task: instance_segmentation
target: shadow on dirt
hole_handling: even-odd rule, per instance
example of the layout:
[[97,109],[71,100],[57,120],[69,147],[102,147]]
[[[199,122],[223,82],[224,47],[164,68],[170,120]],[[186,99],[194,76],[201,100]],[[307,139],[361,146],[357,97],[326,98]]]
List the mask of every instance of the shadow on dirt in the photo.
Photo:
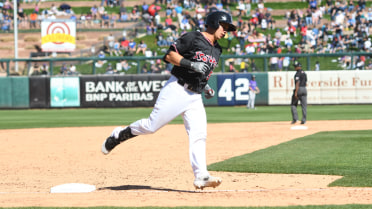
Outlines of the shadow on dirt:
[[137,185],[122,185],[120,186],[105,187],[99,188],[96,190],[108,190],[121,191],[138,190],[153,190],[167,192],[175,192],[192,193],[196,193],[199,191],[184,190],[180,190],[165,188],[158,188],[149,186]]

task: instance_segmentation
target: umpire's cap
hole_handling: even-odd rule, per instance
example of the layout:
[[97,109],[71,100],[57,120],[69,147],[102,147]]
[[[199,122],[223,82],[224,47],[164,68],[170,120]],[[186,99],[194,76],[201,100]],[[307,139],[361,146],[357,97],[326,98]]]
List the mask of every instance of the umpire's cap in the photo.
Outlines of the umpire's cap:
[[236,26],[234,25],[233,24],[231,15],[223,11],[217,11],[209,13],[206,19],[205,25],[208,27],[213,27],[211,28],[217,29],[221,23],[224,24],[226,24],[228,26],[226,31],[236,31]]
[[293,66],[296,67],[302,67],[302,64],[298,61],[297,60],[295,61],[294,62]]

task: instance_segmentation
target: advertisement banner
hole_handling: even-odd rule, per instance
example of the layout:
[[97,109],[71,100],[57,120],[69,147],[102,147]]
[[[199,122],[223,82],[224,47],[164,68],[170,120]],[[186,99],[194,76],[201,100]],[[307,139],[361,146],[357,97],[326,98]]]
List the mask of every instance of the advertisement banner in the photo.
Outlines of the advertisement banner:
[[80,83],[81,105],[83,107],[146,107],[153,106],[161,89],[169,79],[170,75],[125,75],[123,76],[85,76],[80,78]]
[[76,46],[76,23],[74,20],[66,19],[60,20],[43,20],[41,23],[41,47],[43,52],[71,52],[75,50]]
[[[308,95],[308,104],[359,104],[372,103],[372,70],[357,70],[355,71],[305,71],[308,79],[307,85]],[[289,105],[294,88],[294,79],[295,71],[289,72],[269,72],[269,105]]]
[[50,80],[50,87],[51,97],[50,95],[51,103],[51,107],[79,107],[80,105],[79,82],[79,77],[52,77]]

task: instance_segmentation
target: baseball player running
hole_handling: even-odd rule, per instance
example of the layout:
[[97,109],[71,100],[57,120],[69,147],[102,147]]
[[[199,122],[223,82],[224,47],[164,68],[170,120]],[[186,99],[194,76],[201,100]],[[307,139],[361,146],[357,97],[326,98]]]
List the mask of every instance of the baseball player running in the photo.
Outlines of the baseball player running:
[[102,153],[107,154],[115,148],[118,144],[136,136],[155,133],[159,129],[171,121],[179,115],[183,117],[184,124],[189,138],[189,156],[195,179],[194,182],[195,189],[202,189],[206,187],[216,187],[222,182],[220,178],[211,176],[207,170],[206,157],[207,122],[205,109],[202,101],[201,94],[204,91],[206,98],[213,98],[214,92],[207,83],[210,76],[218,63],[222,50],[217,41],[223,37],[229,31],[236,31],[236,26],[232,24],[232,18],[230,14],[221,11],[217,11],[209,14],[206,18],[206,31],[202,32],[195,31],[184,34],[172,44],[163,59],[165,62],[173,64],[172,75],[160,92],[152,112],[148,118],[139,120],[132,123],[127,127],[116,127],[111,134],[104,142],[102,146]]

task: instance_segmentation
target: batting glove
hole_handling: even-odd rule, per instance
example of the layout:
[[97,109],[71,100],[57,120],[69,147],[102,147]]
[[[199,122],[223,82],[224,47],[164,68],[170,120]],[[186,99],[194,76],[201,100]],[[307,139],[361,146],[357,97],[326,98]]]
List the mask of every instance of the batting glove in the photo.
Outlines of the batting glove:
[[203,62],[193,62],[184,58],[182,58],[180,62],[180,66],[185,67],[199,73],[205,73],[209,68],[207,64]]
[[214,97],[215,93],[213,89],[207,84],[204,89],[205,97],[207,99],[212,99],[210,98]]

